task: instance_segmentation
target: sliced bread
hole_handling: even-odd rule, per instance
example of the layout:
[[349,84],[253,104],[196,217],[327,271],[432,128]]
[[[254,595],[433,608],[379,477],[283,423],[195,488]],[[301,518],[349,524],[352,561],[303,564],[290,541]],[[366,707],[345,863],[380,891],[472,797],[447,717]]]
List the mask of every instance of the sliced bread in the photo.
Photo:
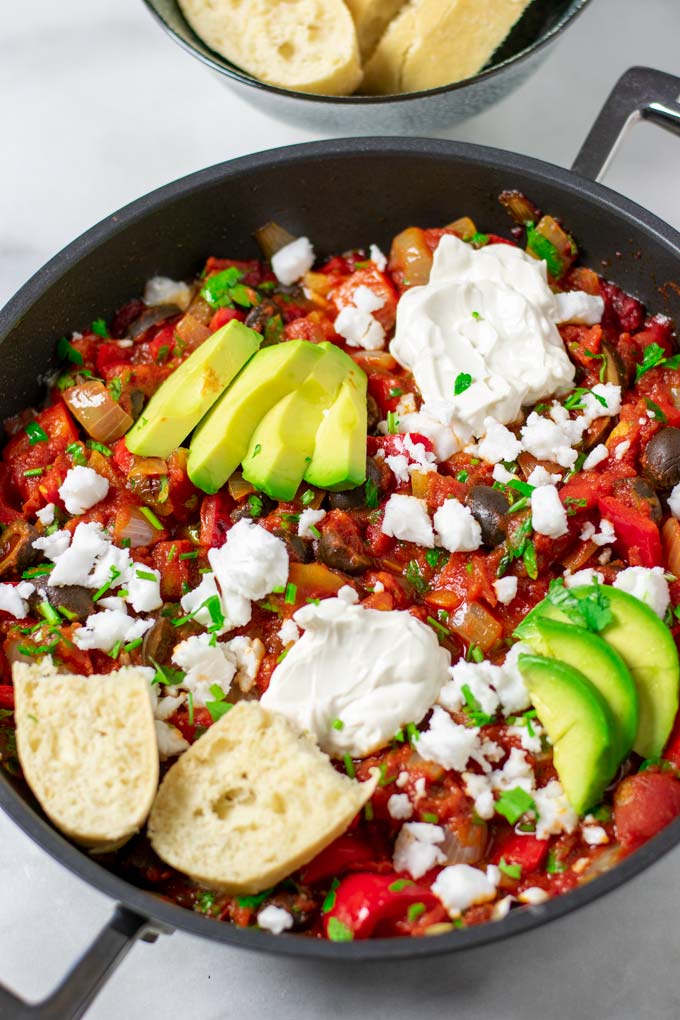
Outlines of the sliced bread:
[[376,780],[361,784],[336,771],[329,759],[306,737],[298,735],[286,719],[254,702],[240,702],[216,723],[169,769],[160,787],[149,819],[148,832],[153,848],[164,861],[201,884],[233,894],[254,894],[270,887],[307,862],[345,830],[373,793]]
[[127,666],[107,675],[84,676],[59,674],[48,659],[36,664],[15,663],[13,670],[17,748],[23,773],[33,793],[54,825],[72,840],[93,850],[114,849],[143,827],[157,791],[159,774],[158,753],[147,671]]
[[374,50],[379,40],[390,22],[408,0],[345,0],[355,24],[362,60],[367,60]]
[[351,94],[361,80],[358,45],[353,20],[342,0],[204,0],[179,0],[182,12],[193,29],[209,47],[250,74],[268,83],[300,92],[334,95]]
[[484,66],[532,0],[409,0],[386,29],[365,69],[362,92],[369,94],[386,94],[419,91],[438,87],[473,76]]

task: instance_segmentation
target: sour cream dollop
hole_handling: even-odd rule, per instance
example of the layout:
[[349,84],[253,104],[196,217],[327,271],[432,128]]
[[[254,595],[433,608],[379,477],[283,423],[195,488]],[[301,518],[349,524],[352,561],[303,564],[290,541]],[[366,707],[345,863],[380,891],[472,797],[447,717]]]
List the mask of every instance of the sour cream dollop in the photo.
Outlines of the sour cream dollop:
[[[389,350],[402,365],[411,370],[425,402],[424,413],[451,426],[461,445],[485,433],[485,419],[490,417],[505,425],[517,419],[523,405],[532,405],[552,395],[566,392],[573,386],[574,370],[555,324],[570,319],[572,304],[579,321],[600,322],[603,310],[603,299],[580,293],[578,302],[564,302],[550,291],[545,263],[512,246],[497,243],[477,250],[452,235],[443,236],[437,248],[428,284],[407,290],[398,304],[396,331]],[[471,385],[455,396],[454,383],[461,373],[471,376]]]
[[325,752],[334,757],[364,757],[386,744],[402,726],[410,722],[419,722],[434,703],[449,676],[450,656],[439,644],[432,630],[406,611],[377,611],[356,605],[356,593],[348,587],[341,590],[338,597],[307,605],[295,613],[293,619],[304,632],[272,674],[270,685],[261,700],[263,706],[286,716],[300,731],[310,733]]

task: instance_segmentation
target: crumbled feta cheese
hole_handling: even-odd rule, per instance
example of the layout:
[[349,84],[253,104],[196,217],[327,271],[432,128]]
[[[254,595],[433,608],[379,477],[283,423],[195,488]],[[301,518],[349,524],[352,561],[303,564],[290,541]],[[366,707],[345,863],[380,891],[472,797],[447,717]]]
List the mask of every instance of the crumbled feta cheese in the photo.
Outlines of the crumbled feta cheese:
[[369,256],[371,260],[382,273],[387,268],[387,259],[385,255],[376,244],[371,244],[369,250]]
[[598,444],[590,451],[583,464],[583,471],[591,470],[610,457],[608,449],[605,444]]
[[427,449],[423,442],[414,442],[411,433],[406,433],[403,439],[403,449],[413,463],[417,465],[419,470],[435,470],[434,466],[436,459],[435,455]]
[[557,322],[582,324],[591,326],[600,323],[604,312],[604,300],[599,296],[594,296],[582,291],[572,291],[554,294],[554,298],[557,311]]
[[531,412],[521,430],[522,443],[524,450],[530,453],[539,460],[547,460],[558,463],[562,467],[571,469],[577,458],[577,453],[571,446],[580,439],[580,429],[573,429],[574,423],[567,418],[566,422],[558,423],[549,418],[541,416],[535,412]]
[[518,579],[513,576],[506,576],[493,582],[494,589],[499,602],[504,605],[510,604],[516,596],[518,587]]
[[87,587],[94,587],[89,575],[98,557],[106,554],[110,546],[110,542],[104,533],[101,524],[94,522],[78,524],[72,537],[70,546],[58,556],[50,576],[50,586],[80,585]]
[[226,542],[220,548],[210,548],[208,558],[223,595],[230,592],[245,599],[256,600],[263,598],[275,588],[284,586],[287,582],[289,561],[285,542],[252,521],[241,519],[228,532]]
[[97,610],[106,609],[118,611],[125,613],[128,611],[124,597],[109,596],[108,597],[100,598],[97,602]]
[[516,480],[517,476],[505,468],[501,462],[494,465],[492,473],[493,480],[502,484],[506,485],[511,481]]
[[508,726],[508,734],[519,739],[523,749],[533,754],[541,753],[542,747],[541,737],[544,731],[535,719],[531,719],[531,733],[527,724]]
[[294,924],[294,918],[287,910],[274,904],[270,904],[258,912],[257,921],[259,927],[274,934],[280,934],[287,930],[292,928]]
[[440,421],[432,409],[424,404],[420,411],[400,416],[398,425],[400,433],[414,432],[425,436],[432,442],[437,460],[443,461],[462,448],[462,443],[449,425]]
[[279,639],[284,647],[299,640],[300,636],[300,631],[293,619],[289,617],[281,626],[278,633]]
[[127,643],[142,636],[153,626],[153,620],[137,619],[120,610],[106,610],[88,616],[85,625],[77,629],[74,634],[74,643],[82,650],[98,649],[105,652],[110,652],[118,642]]
[[436,865],[445,863],[446,858],[443,852],[437,844],[442,843],[445,838],[444,828],[430,823],[407,822],[402,826],[395,843],[393,858],[393,865],[396,872],[408,872],[414,879],[419,878]]
[[526,710],[530,704],[530,698],[528,690],[517,664],[520,654],[531,653],[531,649],[521,642],[517,642],[508,652],[498,674],[494,674],[494,686],[499,696],[504,714],[514,714]]
[[406,483],[410,481],[409,464],[409,459],[403,454],[393,454],[385,457],[385,462],[390,469],[398,483]]
[[492,913],[491,920],[496,921],[504,919],[508,914],[512,906],[513,902],[516,902],[515,897],[511,895],[507,895],[502,899],[498,901],[494,904]]
[[132,606],[136,613],[150,612],[161,607],[163,603],[160,592],[160,572],[139,563],[133,562],[128,570],[124,583],[128,593],[126,599]]
[[605,829],[601,826],[589,824],[582,826],[582,835],[584,842],[591,846],[604,845],[609,842],[609,838]]
[[621,461],[628,451],[630,449],[631,443],[628,439],[615,446],[614,451],[614,456],[617,461]]
[[680,518],[680,483],[673,487],[668,498],[668,506],[674,518]]
[[223,645],[235,661],[236,667],[236,680],[242,693],[248,693],[252,688],[258,673],[262,659],[265,653],[265,649],[261,640],[257,638],[253,639],[247,636],[237,636]]
[[481,818],[488,819],[494,815],[494,793],[513,788],[518,787],[533,795],[535,787],[535,776],[523,749],[512,748],[504,766],[485,775],[467,772],[463,773],[465,791],[474,801],[476,811]]
[[382,308],[385,304],[385,298],[380,296],[372,289],[364,285],[361,285],[354,290],[352,297],[352,303],[359,309],[364,312],[371,313]]
[[172,656],[173,662],[187,674],[177,687],[193,692],[195,706],[204,706],[206,702],[216,699],[209,689],[214,685],[219,686],[226,696],[237,668],[234,659],[225,645],[215,642],[212,635],[204,633],[199,635],[194,635],[175,646]]
[[113,545],[105,534],[107,542],[106,548],[97,557],[87,581],[87,587],[98,589],[108,583],[112,588],[122,586],[128,576],[132,563],[128,550]]
[[468,662],[462,659],[449,669],[451,679],[443,687],[439,696],[439,703],[452,712],[461,711],[465,703],[465,691],[462,689],[466,687],[479,704],[482,712],[489,715],[494,715],[499,708],[499,699],[497,693],[492,688],[496,675],[500,673],[500,668],[485,662],[480,663]]
[[305,538],[311,538],[316,537],[310,529],[322,521],[326,515],[326,511],[322,509],[316,509],[306,508],[300,514],[298,525],[298,536]]
[[451,917],[456,918],[472,905],[492,901],[496,895],[496,885],[493,881],[494,874],[489,875],[477,868],[467,864],[454,864],[443,869],[432,884],[432,890],[442,903]]
[[315,258],[314,250],[311,243],[307,237],[303,236],[296,239],[278,250],[271,258],[271,267],[278,281],[285,286],[291,285],[299,280],[307,272],[312,268]]
[[155,726],[159,757],[162,760],[177,756],[187,750],[190,745],[182,735],[178,728],[166,721],[156,719]]
[[461,772],[471,759],[476,762],[487,771],[490,767],[484,755],[482,744],[479,738],[480,730],[476,727],[469,727],[455,723],[444,709],[437,705],[433,709],[427,730],[422,731],[417,742],[418,753],[425,761],[432,761],[447,769],[452,769]]
[[236,627],[243,626],[249,622],[252,614],[250,602],[247,598],[238,597],[231,593],[228,600],[229,605],[228,612],[226,607],[227,599],[221,596],[216,584],[215,575],[211,572],[203,575],[201,582],[198,587],[188,592],[181,598],[180,603],[184,612],[192,616],[201,625],[207,627],[213,625],[211,616],[206,604],[210,599],[217,597],[220,601],[225,618],[224,624],[214,633],[221,635]]
[[402,788],[408,783],[409,777],[409,773],[403,769],[399,773],[395,782],[396,782],[397,787]]
[[532,527],[536,533],[554,538],[558,538],[566,534],[568,530],[566,510],[561,501],[556,487],[550,483],[534,489],[531,495]]
[[385,332],[380,322],[369,313],[351,305],[346,305],[341,310],[334,323],[335,330],[346,342],[348,346],[372,350],[378,350],[384,346]]
[[147,281],[143,296],[144,303],[149,306],[155,306],[165,304],[175,304],[183,311],[187,309],[192,299],[192,290],[186,283],[162,276],[155,276]]
[[612,383],[598,383],[587,393],[582,398],[583,407],[578,421],[583,431],[595,420],[602,417],[612,417],[620,413],[621,407],[621,387]]
[[69,468],[64,481],[58,490],[59,495],[70,515],[79,516],[106,497],[109,489],[109,482],[90,467],[83,466]]
[[396,409],[396,413],[399,418],[407,414],[413,414],[417,413],[417,407],[415,397],[413,393],[404,393],[399,398]]
[[556,835],[564,831],[569,833],[575,830],[579,820],[578,816],[567,800],[561,785],[558,780],[552,780],[544,787],[535,791],[533,797],[535,803],[537,816],[536,830],[535,834],[538,839],[546,839],[551,835]]
[[444,502],[435,513],[433,518],[437,539],[437,545],[441,546],[451,552],[477,550],[482,543],[481,527],[469,508],[453,497]]
[[549,893],[541,887],[533,886],[535,887],[529,887],[518,894],[518,899],[519,901],[528,905],[538,905],[547,901],[550,897]]
[[21,581],[16,584],[4,583],[0,584],[0,610],[9,614],[18,619],[23,619],[27,617],[29,610],[28,604],[26,600],[32,595],[35,590],[34,585],[27,581]]
[[387,804],[387,809],[390,816],[394,819],[407,819],[411,817],[413,813],[413,807],[407,794],[392,794],[389,798]]
[[412,496],[396,494],[392,494],[386,504],[381,530],[385,534],[401,540],[414,542],[422,546],[430,547],[434,546],[434,536],[431,522],[424,501]]
[[481,459],[493,464],[502,461],[510,462],[514,460],[521,451],[522,447],[520,442],[511,431],[495,419],[491,417],[486,417],[483,424],[484,432],[482,439],[474,446],[470,447],[468,451]]
[[151,697],[154,715],[154,718],[161,721],[167,721],[186,701],[186,694],[183,692],[177,695],[171,695],[167,694],[160,697],[160,684],[153,684],[154,672],[153,668],[146,671],[150,674],[150,678],[149,692]]
[[633,596],[648,605],[660,618],[664,617],[670,601],[670,594],[663,567],[648,568],[639,566],[633,566],[620,571],[614,581],[613,586]]
[[550,485],[555,485],[561,481],[562,476],[558,473],[551,473],[541,465],[537,465],[530,474],[527,479],[527,483],[535,488]]
[[55,503],[49,503],[36,512],[37,519],[46,527],[48,527],[55,522]]
[[71,533],[65,530],[61,530],[48,535],[41,536],[33,541],[32,547],[37,550],[43,551],[46,558],[54,562],[68,549],[71,539]]
[[612,543],[616,540],[616,536],[613,524],[604,517],[600,523],[600,530],[598,531],[592,522],[586,522],[581,530],[580,537],[581,541],[592,541],[595,545],[600,546]]
[[584,568],[572,574],[565,573],[564,578],[565,587],[569,588],[586,585],[591,585],[597,583],[603,583],[604,579],[604,575],[600,572],[592,568]]

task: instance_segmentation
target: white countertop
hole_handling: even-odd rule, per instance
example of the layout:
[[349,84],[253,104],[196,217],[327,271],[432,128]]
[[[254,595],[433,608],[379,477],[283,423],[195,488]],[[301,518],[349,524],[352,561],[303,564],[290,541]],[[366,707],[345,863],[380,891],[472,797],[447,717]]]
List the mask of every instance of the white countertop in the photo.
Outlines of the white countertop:
[[[161,33],[138,0],[23,0],[0,25],[0,304],[52,254],[97,220],[146,191],[199,168],[255,150],[312,139],[313,134],[271,120],[248,107]],[[135,947],[88,1012],[88,1020],[164,1020],[187,1015],[202,1020],[247,1016],[252,1020],[315,1020],[326,1017],[380,1020],[428,1020],[456,1014],[471,1020],[533,1020],[559,1014],[567,1020],[670,1020],[680,1015],[680,989],[677,982],[680,849],[607,899],[548,927],[485,949],[414,965],[338,967],[250,955],[179,934]],[[642,63],[679,74],[680,0],[594,0],[535,76],[502,104],[444,136],[518,150],[565,166],[570,163],[616,77],[629,66]],[[0,814],[0,980],[33,1000],[47,993],[110,914],[111,903],[49,859]],[[645,123],[635,128],[605,182],[680,227],[680,141]]]

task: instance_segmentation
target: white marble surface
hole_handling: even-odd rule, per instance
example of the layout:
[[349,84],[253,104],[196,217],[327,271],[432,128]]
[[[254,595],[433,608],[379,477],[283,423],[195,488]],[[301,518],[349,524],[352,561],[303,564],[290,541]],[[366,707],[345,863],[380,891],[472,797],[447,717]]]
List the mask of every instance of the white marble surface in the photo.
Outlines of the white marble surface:
[[[50,256],[90,224],[142,193],[193,170],[249,151],[310,139],[312,135],[256,114],[161,34],[138,0],[25,0],[0,22],[0,304]],[[137,945],[90,1010],[88,1020],[162,1020],[188,1015],[204,1020],[242,1016],[263,1020],[276,1013],[282,1020],[357,1017],[373,1020],[426,1020],[457,1014],[472,1020],[531,1020],[558,1014],[569,1020],[670,1020],[680,1015],[680,989],[677,981],[680,850],[628,886],[579,914],[506,944],[420,965],[334,967],[246,955],[176,933],[152,945]],[[568,166],[589,126],[616,77],[631,64],[646,64],[679,73],[680,0],[595,0],[534,78],[502,104],[446,136],[514,149]],[[0,979],[32,999],[46,993],[108,916],[112,904],[43,855],[4,816],[0,816]],[[627,140],[606,182],[680,227],[680,142],[644,124]]]

